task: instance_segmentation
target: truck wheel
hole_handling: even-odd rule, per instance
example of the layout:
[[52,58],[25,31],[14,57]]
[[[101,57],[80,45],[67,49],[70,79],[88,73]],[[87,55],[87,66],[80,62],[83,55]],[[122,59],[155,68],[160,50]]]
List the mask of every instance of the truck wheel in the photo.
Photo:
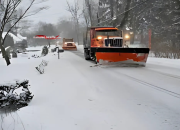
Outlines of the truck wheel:
[[99,63],[97,61],[96,54],[94,57],[95,64]]
[[90,57],[88,52],[90,52],[88,50],[84,49],[84,56],[86,60],[90,60]]

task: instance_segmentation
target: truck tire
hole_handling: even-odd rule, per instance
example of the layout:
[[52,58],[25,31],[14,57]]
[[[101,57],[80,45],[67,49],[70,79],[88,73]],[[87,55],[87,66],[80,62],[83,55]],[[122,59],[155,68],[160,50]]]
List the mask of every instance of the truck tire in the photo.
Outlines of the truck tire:
[[84,49],[84,56],[86,60],[90,60],[90,58],[89,51],[86,49]]
[[94,61],[95,64],[98,64],[96,56],[96,53],[91,53],[91,57],[92,61]]
[[95,64],[98,64],[97,59],[95,54],[94,56],[94,60]]

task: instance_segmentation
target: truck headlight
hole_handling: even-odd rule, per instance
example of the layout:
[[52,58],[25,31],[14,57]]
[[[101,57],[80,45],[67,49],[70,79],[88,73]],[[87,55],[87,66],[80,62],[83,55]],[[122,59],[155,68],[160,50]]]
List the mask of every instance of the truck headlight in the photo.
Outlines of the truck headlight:
[[131,37],[129,35],[125,35],[125,38],[128,39]]
[[103,38],[99,36],[97,39],[100,40]]

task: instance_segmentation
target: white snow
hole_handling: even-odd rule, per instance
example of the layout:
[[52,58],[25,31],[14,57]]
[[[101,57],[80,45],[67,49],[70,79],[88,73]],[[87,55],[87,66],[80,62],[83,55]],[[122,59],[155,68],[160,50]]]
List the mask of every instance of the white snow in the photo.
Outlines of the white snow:
[[151,64],[163,66],[171,67],[180,69],[180,59],[171,59],[161,58],[149,57],[148,59],[148,63]]
[[[4,117],[2,124],[3,129],[25,130],[180,130],[180,94],[180,69],[178,66],[180,60],[172,60],[156,58],[149,58],[146,67],[131,67],[97,66],[96,68],[94,63],[90,61],[86,61],[83,57],[83,45],[77,46],[79,51],[72,52],[66,51],[60,54],[60,60],[56,53],[49,53],[48,56],[41,58],[32,58],[31,55],[35,54],[40,55],[42,51],[36,52],[28,52],[26,57],[21,57],[22,54],[18,54],[18,58],[11,59],[12,64],[7,67],[4,61],[4,59],[0,58],[0,84],[11,82],[17,79],[21,80],[28,79],[31,85],[30,90],[35,96],[29,106],[21,109],[15,113],[5,116],[7,115],[1,113]],[[45,72],[42,76],[36,71],[35,67],[41,63],[42,59],[49,61],[48,66],[45,67]],[[42,47],[32,47],[28,50],[42,50]]]
[[[17,41],[18,42],[24,40],[20,38],[11,33],[8,34],[12,37],[13,37],[13,38],[15,45]],[[3,32],[2,37],[4,38],[7,33],[8,32]]]
[[18,37],[23,40],[23,39],[26,40],[27,40],[27,37],[24,37],[19,34],[17,34],[17,38]]

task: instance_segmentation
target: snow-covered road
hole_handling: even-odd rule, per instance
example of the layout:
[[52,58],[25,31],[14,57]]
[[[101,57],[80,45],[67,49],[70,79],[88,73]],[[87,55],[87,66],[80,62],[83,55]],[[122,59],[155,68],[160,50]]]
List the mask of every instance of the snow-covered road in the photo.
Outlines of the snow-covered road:
[[64,52],[61,56],[60,60],[57,59],[57,55],[50,54],[46,57],[42,59],[49,60],[49,64],[45,69],[45,74],[42,75],[38,74],[34,67],[41,63],[41,59],[28,59],[28,57],[24,57],[12,60],[12,65],[7,68],[4,64],[2,58],[0,61],[0,82],[3,83],[17,79],[26,79],[30,80],[31,87],[30,89],[35,96],[34,98],[28,107],[20,109],[17,113],[12,113],[12,116],[5,116],[2,125],[5,130],[9,129],[20,130],[26,129],[27,130],[180,130],[180,67],[178,67],[179,61],[171,60],[171,63],[162,59],[158,60],[155,58],[149,58],[146,67],[129,67],[107,66],[94,66],[93,62],[84,60],[82,48],[78,48],[78,52]]

